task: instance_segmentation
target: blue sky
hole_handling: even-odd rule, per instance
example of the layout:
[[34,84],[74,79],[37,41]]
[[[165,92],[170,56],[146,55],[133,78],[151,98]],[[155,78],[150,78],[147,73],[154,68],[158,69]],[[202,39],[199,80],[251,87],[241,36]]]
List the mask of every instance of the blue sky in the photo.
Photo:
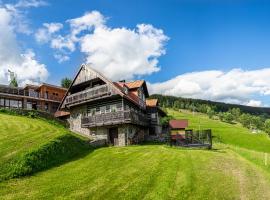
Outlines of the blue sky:
[[[116,0],[112,1],[98,0],[94,1],[72,0],[62,0],[60,1],[44,1],[41,5],[31,6],[17,6],[16,9],[21,11],[23,16],[16,20],[24,20],[31,32],[27,34],[15,31],[17,45],[21,51],[32,50],[35,54],[35,59],[40,64],[44,64],[48,73],[44,81],[58,85],[62,77],[73,77],[79,65],[92,55],[93,51],[85,53],[81,51],[80,43],[75,43],[76,50],[67,53],[69,60],[60,63],[55,57],[59,49],[51,47],[50,41],[37,42],[35,33],[40,29],[44,28],[43,23],[61,23],[62,27],[59,35],[64,36],[70,34],[71,30],[67,20],[79,18],[86,14],[95,11],[99,12],[105,19],[106,27],[112,30],[123,27],[129,31],[135,31],[137,24],[145,24],[152,25],[155,29],[162,30],[167,39],[163,38],[161,48],[152,51],[160,54],[154,58],[159,62],[146,72],[142,72],[131,77],[127,77],[127,79],[143,78],[149,82],[149,87],[151,91],[165,94],[196,98],[200,98],[242,104],[260,106],[268,106],[270,90],[270,82],[266,79],[269,72],[270,62],[269,56],[270,50],[270,1],[211,1],[203,0],[133,1]],[[2,7],[6,8],[6,4],[15,5],[19,1],[2,1]],[[92,31],[84,30],[78,34],[82,36]],[[36,0],[24,0],[23,3],[30,2],[41,2]],[[207,78],[199,80],[203,74]],[[227,81],[233,83],[226,86]],[[55,33],[54,37],[59,37]]]

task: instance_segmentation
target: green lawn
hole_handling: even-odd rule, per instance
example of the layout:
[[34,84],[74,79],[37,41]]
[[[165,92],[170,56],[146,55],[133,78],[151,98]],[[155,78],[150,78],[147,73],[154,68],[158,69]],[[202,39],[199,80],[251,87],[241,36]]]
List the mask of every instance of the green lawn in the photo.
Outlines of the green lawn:
[[[187,111],[181,113],[170,110],[170,113],[179,118],[189,118],[191,127],[197,128],[200,124],[202,128],[212,128],[214,134],[222,143],[218,142],[216,137],[214,144],[215,150],[201,150],[177,148],[164,145],[141,145],[125,147],[106,147],[94,150],[81,157],[44,171],[27,177],[7,180],[0,183],[0,199],[195,199],[216,199],[220,200],[225,199],[231,200],[246,199],[270,199],[270,165],[264,166],[264,152],[270,152],[270,140],[265,134],[253,134],[239,125],[233,125],[220,122],[216,120],[209,120],[207,116],[200,114],[193,115]],[[7,149],[1,152],[0,163],[4,163],[6,158],[12,159],[32,148],[37,147],[66,132],[64,128],[52,125],[42,120],[32,119],[1,114],[0,127],[4,127],[0,131],[0,149]],[[14,153],[9,157],[9,150]]]
[[267,134],[263,133],[256,134],[238,124],[234,124],[234,125],[223,122],[216,120],[209,119],[207,115],[199,113],[194,113],[186,111],[185,110],[180,112],[169,109],[169,114],[172,115],[178,119],[189,119],[189,128],[191,128],[199,130],[199,128],[204,129],[212,129],[213,136],[215,136],[214,140],[227,144],[233,145],[244,148],[264,152],[270,152],[270,138]]
[[49,123],[44,120],[27,118],[27,117],[9,115],[5,114],[0,114],[0,173],[0,177],[6,172],[6,168],[9,163],[13,161],[21,155],[29,151],[34,148],[36,148],[46,143],[52,139],[63,134],[67,133],[67,130],[59,125],[59,126],[54,125]]
[[268,174],[255,165],[239,156],[239,155],[230,150],[211,151],[203,150],[186,150],[159,145],[153,146],[141,146],[104,148],[96,150],[84,158],[60,166],[28,178],[24,178],[1,183],[0,186],[0,196],[5,199],[20,199],[24,198],[35,199],[52,199],[56,198],[61,199],[220,199],[270,199],[270,178]]

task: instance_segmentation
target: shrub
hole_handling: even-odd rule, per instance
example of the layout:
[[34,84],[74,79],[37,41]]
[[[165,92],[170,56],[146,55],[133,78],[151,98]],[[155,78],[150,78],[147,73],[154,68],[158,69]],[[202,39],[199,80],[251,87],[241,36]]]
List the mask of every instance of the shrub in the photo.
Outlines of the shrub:
[[29,152],[20,157],[19,159],[11,164],[9,171],[10,171],[9,178],[19,177],[21,176],[30,175],[36,172],[38,172],[60,164],[77,157],[82,156],[90,152],[93,148],[89,145],[89,141],[81,139],[71,134],[66,134],[55,139],[35,150]]

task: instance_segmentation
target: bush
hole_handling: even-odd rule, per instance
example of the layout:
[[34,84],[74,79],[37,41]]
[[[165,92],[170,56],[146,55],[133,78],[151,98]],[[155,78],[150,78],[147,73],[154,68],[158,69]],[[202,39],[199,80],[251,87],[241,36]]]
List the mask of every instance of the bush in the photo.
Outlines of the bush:
[[89,141],[81,139],[71,134],[66,134],[55,139],[37,149],[23,155],[16,161],[10,165],[10,170],[9,178],[19,177],[21,176],[30,175],[36,172],[38,172],[60,164],[68,161],[77,157],[82,156],[90,152],[93,148],[89,145]]
[[175,118],[171,117],[173,116],[167,115],[169,116],[162,117],[160,120],[161,125],[163,126],[167,126],[168,125],[170,120]]
[[225,112],[223,113],[219,113],[219,116],[220,120],[228,123],[232,123],[234,119],[233,115],[229,112]]

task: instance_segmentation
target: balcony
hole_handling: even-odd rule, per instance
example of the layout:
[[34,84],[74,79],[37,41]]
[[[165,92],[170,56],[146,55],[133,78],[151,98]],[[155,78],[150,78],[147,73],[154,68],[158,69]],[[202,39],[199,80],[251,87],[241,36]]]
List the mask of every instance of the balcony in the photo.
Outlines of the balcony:
[[111,91],[112,91],[110,87],[107,86],[109,85],[103,85],[99,86],[82,91],[68,96],[67,97],[65,101],[65,105],[67,106],[71,106],[72,104],[76,104],[90,100],[97,99],[106,96],[111,96]]
[[111,112],[109,113],[97,114],[93,116],[90,116],[82,118],[81,124],[83,128],[97,127],[100,126],[112,125],[128,123],[144,126],[148,126],[149,125],[147,116],[146,115],[141,113],[137,113],[134,111],[128,110],[123,111]]

